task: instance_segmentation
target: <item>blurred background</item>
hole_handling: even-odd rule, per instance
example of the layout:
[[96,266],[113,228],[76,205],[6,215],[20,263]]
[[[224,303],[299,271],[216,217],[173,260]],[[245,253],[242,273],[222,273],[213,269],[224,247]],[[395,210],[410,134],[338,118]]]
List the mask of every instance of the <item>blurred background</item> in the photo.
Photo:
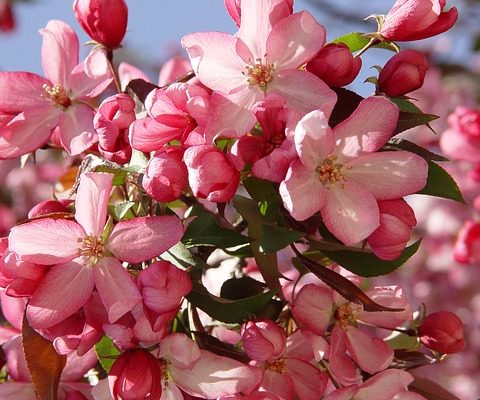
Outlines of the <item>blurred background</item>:
[[[401,284],[406,288],[414,308],[426,303],[429,312],[447,310],[457,313],[466,324],[468,348],[463,354],[449,356],[441,365],[417,368],[414,373],[419,376],[428,376],[453,392],[461,399],[480,399],[480,261],[461,266],[453,258],[453,248],[460,231],[466,220],[477,220],[480,189],[480,172],[477,165],[462,159],[462,154],[450,156],[451,161],[442,164],[456,179],[464,194],[466,205],[414,195],[410,200],[416,212],[418,223],[417,234],[424,237],[420,252],[395,275],[391,275],[381,280],[382,284]],[[424,87],[411,95],[423,111],[441,116],[432,126],[436,134],[426,128],[417,128],[406,133],[408,138],[428,147],[435,152],[440,152],[439,139],[448,126],[447,117],[460,105],[479,111],[480,84],[480,0],[448,0],[447,8],[454,6],[458,7],[460,18],[452,30],[435,38],[409,43],[401,48],[412,47],[425,53],[431,62]],[[142,69],[153,82],[157,82],[159,71],[163,63],[173,56],[185,56],[179,43],[183,35],[196,31],[220,31],[234,33],[237,28],[227,14],[222,0],[181,0],[171,1],[145,0],[127,0],[129,7],[129,26],[123,49],[115,54],[115,62],[126,61]],[[0,71],[28,71],[43,74],[41,66],[41,38],[37,31],[51,19],[63,19],[76,30],[82,44],[88,40],[73,16],[72,1],[58,0],[0,1]],[[17,161],[0,162],[0,236],[4,235],[16,220],[24,218],[29,208],[39,201],[51,196],[51,185],[63,174],[63,169],[48,162],[40,163],[37,168],[19,168]],[[295,11],[307,9],[326,27],[328,41],[351,31],[370,32],[377,30],[375,20],[363,20],[371,14],[386,14],[393,4],[394,0],[371,0],[367,2],[339,0],[295,0]],[[362,71],[350,88],[365,97],[375,91],[372,84],[363,82],[367,77],[378,74],[371,66],[384,64],[394,53],[380,49],[372,49],[363,57]],[[89,48],[84,46],[83,55],[87,54]],[[8,2],[11,7],[11,15],[7,8]]]

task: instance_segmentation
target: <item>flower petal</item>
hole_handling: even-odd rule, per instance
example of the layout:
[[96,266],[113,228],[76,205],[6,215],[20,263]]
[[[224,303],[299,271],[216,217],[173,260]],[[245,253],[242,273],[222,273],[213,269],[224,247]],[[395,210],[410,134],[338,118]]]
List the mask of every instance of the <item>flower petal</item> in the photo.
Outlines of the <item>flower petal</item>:
[[129,138],[132,148],[145,152],[149,152],[159,150],[168,142],[175,139],[180,139],[184,130],[161,123],[155,119],[150,117],[146,117],[134,121],[130,126],[129,131]]
[[76,222],[68,220],[45,218],[12,227],[9,237],[9,250],[17,254],[22,260],[44,265],[64,263],[71,260],[79,255],[79,240],[85,236],[85,233],[80,225]]
[[0,86],[2,89],[0,93],[0,110],[5,113],[12,114],[17,114],[29,108],[41,105],[49,105],[50,101],[42,96],[44,84],[51,84],[48,80],[36,74],[28,72],[0,72]]
[[62,145],[70,155],[78,155],[98,141],[98,136],[93,125],[93,120],[95,113],[93,109],[87,105],[83,104],[75,104],[77,105],[71,106],[62,113],[59,120],[60,138]]
[[91,235],[99,237],[101,236],[106,222],[108,202],[112,185],[113,175],[105,173],[85,173],[81,175],[80,184],[77,191],[77,196],[75,202],[75,218],[84,229],[87,235]]
[[75,261],[67,263],[53,266],[38,286],[30,300],[27,310],[27,317],[31,326],[37,329],[41,329],[50,327],[62,321],[76,312],[87,302],[91,295],[94,287],[93,273],[91,269]]
[[176,216],[158,216],[154,217],[143,217],[119,222],[114,228],[109,240],[108,247],[116,257],[123,261],[131,263],[138,263],[158,256],[177,243],[183,235],[184,231],[183,225]]
[[296,359],[286,359],[287,367],[287,373],[293,381],[295,387],[295,391],[300,400],[316,400],[322,397],[329,379],[327,374],[321,371],[311,364],[305,361]]
[[387,151],[363,155],[353,160],[348,163],[351,169],[347,169],[345,174],[348,180],[355,181],[374,196],[378,200],[386,200],[397,199],[407,195],[412,194],[422,189],[425,185],[428,172],[428,164],[424,159],[412,153],[404,151]]

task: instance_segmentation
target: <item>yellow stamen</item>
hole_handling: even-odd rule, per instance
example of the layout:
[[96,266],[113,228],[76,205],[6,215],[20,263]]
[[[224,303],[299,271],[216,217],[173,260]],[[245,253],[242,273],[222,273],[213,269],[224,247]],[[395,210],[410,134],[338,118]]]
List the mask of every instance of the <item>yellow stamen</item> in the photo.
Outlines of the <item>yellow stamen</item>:
[[268,84],[273,80],[274,64],[268,64],[263,62],[262,59],[258,58],[253,66],[250,65],[245,67],[245,71],[241,73],[247,77],[247,81],[251,86],[258,85],[262,90],[266,90]]
[[50,99],[52,104],[61,106],[66,108],[71,105],[71,101],[68,96],[66,91],[61,85],[57,84],[52,87],[44,83],[43,88],[43,92],[46,97]]
[[335,155],[329,155],[320,166],[315,169],[318,173],[320,182],[324,185],[328,187],[327,188],[339,182],[343,188],[346,181],[346,178],[343,173],[344,165],[339,163],[335,163],[335,161],[338,157]]

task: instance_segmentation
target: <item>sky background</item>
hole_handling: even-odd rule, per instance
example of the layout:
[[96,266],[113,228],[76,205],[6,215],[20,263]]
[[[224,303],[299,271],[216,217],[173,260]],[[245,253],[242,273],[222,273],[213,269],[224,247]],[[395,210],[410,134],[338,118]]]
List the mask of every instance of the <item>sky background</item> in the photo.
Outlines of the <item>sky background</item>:
[[[232,33],[236,32],[236,27],[226,12],[223,0],[126,0],[129,7],[129,23],[123,51],[119,58],[124,58],[142,67],[152,79],[156,82],[159,66],[173,54],[184,54],[180,46],[180,39],[187,33],[198,31],[220,31]],[[13,34],[0,34],[0,69],[6,71],[28,71],[43,74],[41,66],[41,38],[37,31],[51,19],[61,19],[71,25],[78,33],[81,43],[85,43],[88,39],[74,18],[72,7],[73,0],[34,0],[29,4],[21,3],[15,4],[17,28]],[[435,41],[427,40],[416,43],[420,48],[433,48],[441,58],[446,58],[450,61],[466,61],[467,43],[463,38],[461,21],[452,32]],[[350,31],[359,30],[366,32],[375,31],[376,25],[372,19],[368,24],[353,26],[334,19],[328,19],[322,8],[312,4],[316,0],[295,0],[295,11],[308,10],[327,28],[327,39],[330,40]],[[360,16],[365,17],[373,13],[386,13],[395,1],[383,0],[374,0],[353,2],[346,0],[336,0],[334,4],[346,7],[352,12],[357,11]],[[373,65],[383,63],[393,54],[384,50],[372,50],[363,58],[364,66],[354,89],[365,95],[372,91],[372,85],[359,85],[367,76],[374,75],[374,71],[368,68]],[[81,50],[84,57],[88,51],[87,46]],[[457,5],[458,1],[450,0],[448,5]]]

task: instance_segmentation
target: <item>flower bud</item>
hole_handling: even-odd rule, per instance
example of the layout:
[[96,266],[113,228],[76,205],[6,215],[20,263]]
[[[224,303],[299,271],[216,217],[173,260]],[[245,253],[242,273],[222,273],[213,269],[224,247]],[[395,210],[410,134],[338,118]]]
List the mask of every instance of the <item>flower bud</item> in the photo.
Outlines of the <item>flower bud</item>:
[[48,214],[55,213],[69,213],[67,206],[73,202],[70,200],[45,200],[32,207],[28,213],[28,218],[33,218]]
[[189,148],[185,151],[184,160],[188,170],[188,180],[191,188],[195,196],[199,198],[205,198],[210,201],[215,202],[227,202],[234,196],[240,180],[240,174],[231,164],[224,153],[214,146],[206,145],[197,145]]
[[380,214],[380,226],[366,239],[372,249],[373,253],[378,257],[385,260],[393,260],[400,256],[411,236],[412,231],[417,222],[413,211],[409,205],[402,199],[379,201],[378,203]]
[[11,3],[10,4],[10,0],[0,0],[0,31],[9,32],[15,29],[15,21]]
[[424,55],[414,50],[409,49],[402,51],[391,58],[385,65],[379,75],[378,82],[380,92],[384,93],[391,97],[398,97],[409,93],[422,87],[428,67],[428,61]]
[[472,264],[478,262],[480,259],[480,224],[473,221],[466,221],[460,232],[454,247],[454,257],[457,262],[464,264]]
[[73,6],[74,13],[77,20],[86,33],[95,41],[110,49],[117,47],[121,44],[126,31],[128,16],[128,9],[124,0],[75,0]]
[[272,360],[280,357],[285,349],[286,341],[285,331],[273,322],[273,321],[266,319],[261,320],[249,321],[243,325],[241,334],[242,334],[243,347],[246,353],[252,360],[261,361]]
[[149,161],[142,181],[142,185],[146,192],[156,200],[162,202],[168,202],[173,201],[179,198],[188,181],[188,175],[187,168],[183,162],[183,150],[176,147],[164,147],[153,156]]
[[449,30],[455,23],[458,17],[457,9],[454,7],[448,11],[442,12],[446,4],[446,0],[397,0],[393,7],[386,16],[379,33],[385,38],[390,41],[408,41],[419,40],[434,36]]
[[102,102],[94,118],[94,126],[98,134],[99,141],[98,148],[101,154],[108,160],[121,164],[125,164],[130,160],[132,152],[128,139],[128,129],[130,125],[135,119],[135,103],[131,97],[125,94],[117,94],[106,99]]
[[460,352],[464,350],[466,346],[466,342],[464,338],[464,333],[463,324],[459,317],[452,313],[447,311],[431,313],[423,322],[419,328],[420,340],[424,345],[433,350],[447,354]]
[[322,48],[317,54],[314,59],[307,63],[306,70],[316,75],[331,87],[340,87],[350,84],[356,77],[361,69],[362,63],[360,58],[355,58],[346,44],[342,43],[336,44],[329,44]]
[[161,381],[161,373],[160,366],[157,359],[147,351],[142,349],[136,350],[123,353],[113,364],[109,374],[108,380],[111,392],[115,400],[159,400],[162,394]]

